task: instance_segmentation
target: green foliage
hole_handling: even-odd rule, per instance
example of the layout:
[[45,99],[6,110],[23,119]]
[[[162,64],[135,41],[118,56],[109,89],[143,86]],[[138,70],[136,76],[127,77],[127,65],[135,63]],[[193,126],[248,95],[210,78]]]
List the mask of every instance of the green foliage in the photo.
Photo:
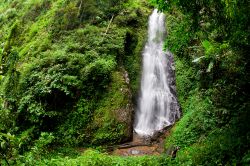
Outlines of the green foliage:
[[[191,91],[194,90],[198,82],[195,75],[194,74],[195,70],[194,68],[190,68],[188,63],[186,62],[188,61],[181,60],[177,57],[175,57],[175,65],[177,70],[176,71],[176,80],[178,95],[178,99],[183,108],[184,108],[187,106],[183,104],[185,104],[187,99],[190,95]],[[184,111],[185,111],[185,109],[181,110]]]
[[172,50],[170,51],[183,55],[189,54],[188,53],[185,48],[189,46],[192,33],[190,25],[190,19],[189,17],[182,14],[179,11],[175,10],[174,9],[173,14],[171,14],[167,15],[167,19],[166,17],[167,23],[168,35],[167,39],[166,37],[165,48]]
[[172,0],[168,1],[160,0],[151,0],[152,4],[156,5],[159,9],[167,12],[167,22],[168,36],[165,44],[167,49],[169,49],[175,54],[176,66],[176,77],[178,94],[183,110],[184,116],[176,125],[173,129],[171,135],[166,142],[166,147],[173,145],[180,146],[181,150],[178,152],[177,157],[173,164],[178,165],[248,165],[248,158],[249,146],[247,142],[249,137],[249,128],[247,124],[249,116],[248,110],[249,104],[249,95],[245,93],[249,78],[248,70],[249,64],[247,51],[249,47],[249,42],[245,42],[249,36],[249,28],[246,27],[249,23],[249,17],[246,13],[248,1],[226,1],[222,0],[218,1],[211,0],[201,1]]
[[124,134],[123,132],[125,127],[121,124],[117,123],[114,119],[113,121],[109,121],[104,123],[104,125],[100,128],[98,130],[94,136],[92,142],[94,145],[103,144],[110,142],[111,142],[110,144],[113,144],[117,142],[121,142],[122,139]]
[[[42,131],[53,131],[59,125],[69,120],[73,120],[77,117],[78,124],[82,120],[90,118],[88,107],[92,107],[86,102],[88,98],[98,96],[98,91],[103,91],[110,82],[110,74],[116,65],[112,59],[107,60],[99,58],[91,63],[81,55],[74,54],[65,56],[60,54],[60,52],[56,55],[39,60],[26,66],[23,70],[19,86],[19,91],[20,93],[18,101],[18,110],[17,108],[18,117],[17,121],[22,123],[22,129],[35,125]],[[80,98],[80,96],[86,99],[85,102],[79,104],[83,105],[85,103],[83,110],[80,108],[71,113],[70,111]],[[75,133],[76,132],[90,121],[86,120],[81,122],[83,125],[76,127]],[[69,132],[64,141],[71,139],[66,138],[74,134]],[[69,122],[64,125],[70,125]],[[83,116],[81,119],[79,115]],[[70,132],[70,129],[66,130]]]
[[109,0],[102,1],[96,0],[75,0],[71,1],[65,0],[22,0],[18,1],[6,1],[0,4],[0,27],[1,81],[0,102],[1,106],[0,115],[0,132],[15,134],[16,143],[12,146],[21,156],[6,155],[12,165],[18,160],[29,165],[34,165],[35,161],[48,154],[48,150],[61,146],[71,147],[80,146],[96,146],[106,144],[115,144],[131,139],[131,127],[132,107],[130,87],[127,82],[129,76],[134,96],[139,86],[140,64],[140,55],[146,35],[147,17],[150,12],[145,1],[131,1],[121,0],[117,1]]
[[185,115],[179,123],[178,121],[177,127],[173,129],[173,133],[169,139],[168,140],[168,147],[172,144],[176,144],[181,147],[186,147],[191,145],[196,142],[203,141],[203,140],[207,133],[208,133],[213,130],[216,125],[216,122],[213,113],[213,109],[214,109],[209,100],[209,98],[205,98],[201,96],[195,95],[194,95],[189,98],[186,99],[187,101],[184,106],[185,110],[184,109]]
[[22,18],[22,19],[26,24],[29,21],[34,21],[41,15],[47,11],[51,6],[51,0],[37,0],[39,1],[25,2],[30,5],[27,6],[28,10],[24,15]]
[[131,135],[130,133],[131,131],[132,123],[131,125],[132,119],[132,108],[127,107],[131,104],[130,92],[128,87],[123,76],[124,73],[120,72],[116,72],[112,74],[112,82],[107,93],[103,97],[103,98],[99,103],[95,113],[92,125],[94,130],[96,130],[92,142],[94,144],[105,144],[103,143],[110,144],[109,143],[114,144],[126,139],[130,139]]
[[[249,104],[247,91],[249,76],[247,71],[249,64],[248,56],[249,42],[249,18],[247,1],[209,0],[196,1],[176,0],[151,0],[152,4],[156,4],[159,9],[168,11],[167,16],[168,37],[165,44],[166,49],[170,49],[176,56],[176,77],[179,99],[183,109],[184,116],[177,124],[166,142],[166,146],[177,145],[181,147],[175,160],[171,160],[165,156],[155,157],[124,157],[110,156],[91,150],[86,151],[83,155],[76,157],[79,153],[65,148],[71,146],[88,146],[119,143],[131,139],[131,124],[132,108],[131,97],[135,98],[139,86],[141,59],[140,55],[146,39],[147,16],[150,10],[146,2],[141,0],[101,0],[16,0],[12,1],[6,0],[0,4],[0,47],[1,61],[0,122],[1,164],[8,162],[12,165],[168,165],[223,165],[238,164],[245,165],[249,164],[249,129],[248,125],[249,113]],[[56,146],[67,146],[57,151],[52,149]],[[67,152],[73,154],[69,159]]]
[[66,146],[74,146],[79,145],[88,146],[92,137],[93,132],[90,124],[93,120],[93,116],[95,107],[96,107],[94,101],[88,101],[84,99],[80,99],[77,104],[75,110],[67,115],[64,122],[59,126],[58,127],[56,134],[57,135],[57,139],[56,141]]
[[171,136],[166,141],[166,148],[172,145],[179,146],[181,150],[178,152],[176,161],[172,162],[178,165],[229,165],[232,163],[237,164],[245,162],[243,155],[249,148],[247,141],[248,141],[249,130],[247,118],[249,118],[249,114],[246,110],[249,108],[248,104],[240,107],[240,111],[233,114],[228,110],[224,108],[219,108],[214,106],[211,100],[211,96],[197,91],[191,91],[190,95],[182,105],[184,116],[176,125],[172,130]]
[[165,159],[166,156],[156,157],[157,156],[152,156],[132,157],[124,157],[112,156],[105,154],[99,153],[98,151],[92,150],[86,150],[82,155],[76,158],[60,157],[55,158],[51,159],[47,159],[37,160],[32,163],[28,163],[31,165],[70,165],[75,166],[73,165],[92,166],[111,166],[109,165],[131,166],[142,165],[142,166],[146,165],[151,166],[166,165],[166,163],[171,160]]
[[140,56],[143,50],[142,49],[146,41],[145,42],[144,36],[146,33],[146,31],[144,30],[140,31],[145,34],[143,35],[136,36],[133,32],[129,31],[127,32],[126,37],[126,45],[124,61],[123,61],[125,68],[128,72],[128,73],[130,80],[131,89],[134,96],[136,95],[139,89],[140,81],[141,62],[141,58]]
[[[194,165],[223,165],[240,164],[247,165],[248,161],[243,156],[242,152],[249,148],[247,144],[248,138],[245,138],[242,134],[249,130],[246,125],[245,118],[249,116],[248,112],[243,115],[238,115],[232,118],[232,119],[228,124],[223,127],[218,127],[216,128],[214,124],[208,124],[213,128],[209,132],[205,132],[209,135],[199,135],[202,137],[193,140],[193,144],[189,145],[190,137],[183,138],[183,134],[176,130],[182,130],[181,125],[188,124],[191,118],[195,118],[199,117],[192,113],[193,117],[188,117],[189,121],[183,121],[178,124],[172,138],[172,135],[170,139],[166,142],[170,143],[174,143],[181,146],[182,150],[178,154],[176,162],[178,164],[188,163]],[[188,129],[183,131],[188,134],[193,130]],[[209,118],[215,120],[216,118],[212,117],[214,118]],[[181,134],[177,137],[177,133]],[[175,142],[175,138],[179,140]],[[181,139],[184,142],[180,142]],[[244,123],[238,123],[243,122]]]
[[34,151],[36,152],[34,153],[38,153],[38,150],[40,153],[46,151],[48,146],[51,144],[54,138],[53,134],[52,133],[48,133],[42,132],[38,140],[35,141],[34,148],[31,149]]

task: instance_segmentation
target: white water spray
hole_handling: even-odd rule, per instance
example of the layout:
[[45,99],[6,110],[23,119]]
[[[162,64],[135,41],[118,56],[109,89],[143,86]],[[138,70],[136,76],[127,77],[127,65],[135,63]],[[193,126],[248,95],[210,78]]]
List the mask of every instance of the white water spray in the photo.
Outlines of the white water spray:
[[135,122],[134,129],[136,133],[142,136],[151,136],[157,131],[161,130],[165,127],[173,124],[180,116],[180,108],[176,98],[174,74],[173,57],[171,53],[163,51],[164,38],[166,33],[165,26],[165,15],[162,13],[160,13],[155,9],[149,19],[148,41],[144,49],[143,58],[143,69],[141,83],[141,92],[138,103],[138,108],[136,112]]

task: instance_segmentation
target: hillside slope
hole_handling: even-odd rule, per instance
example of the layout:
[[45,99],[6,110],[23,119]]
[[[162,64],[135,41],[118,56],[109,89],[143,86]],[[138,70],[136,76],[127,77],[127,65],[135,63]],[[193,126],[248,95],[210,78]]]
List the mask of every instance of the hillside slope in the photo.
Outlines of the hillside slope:
[[249,86],[249,33],[249,2],[245,0],[241,1],[207,0],[196,1],[174,0],[169,1],[159,0],[151,0],[158,8],[166,12],[167,16],[167,22],[168,36],[165,43],[165,47],[173,52],[175,56],[177,89],[179,100],[183,110],[183,117],[175,126],[172,130],[170,137],[166,139],[166,148],[173,146],[179,146],[179,150],[173,165],[250,165],[250,149],[249,142],[250,130],[249,126],[250,110],[249,94],[247,90]]
[[55,146],[86,146],[115,144],[131,139],[133,119],[133,101],[139,85],[141,60],[141,51],[146,40],[147,24],[147,18],[151,11],[144,1],[133,1],[121,0],[117,1],[109,0],[102,1],[98,0],[75,0],[71,1],[65,0],[22,0],[11,1],[5,0],[0,6],[0,24],[1,82],[0,140],[1,144],[8,144],[9,149],[4,152],[7,158],[11,157],[15,151],[21,154],[33,148],[43,139],[47,141],[44,146],[51,144]]

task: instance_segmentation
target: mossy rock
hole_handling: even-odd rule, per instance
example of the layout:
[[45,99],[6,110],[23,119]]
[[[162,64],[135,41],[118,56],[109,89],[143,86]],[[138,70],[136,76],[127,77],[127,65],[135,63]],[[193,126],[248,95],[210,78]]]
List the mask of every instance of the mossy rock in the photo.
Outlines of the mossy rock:
[[94,134],[94,137],[92,141],[93,144],[98,144],[102,143],[109,144],[118,143],[130,140],[132,137],[132,128],[133,120],[132,122],[133,114],[133,106],[131,102],[132,100],[131,92],[129,88],[129,84],[126,81],[126,74],[124,69],[119,72],[114,72],[112,75],[112,81],[108,89],[108,93],[105,94],[100,102],[98,107],[94,114],[94,118],[92,126],[97,130]]

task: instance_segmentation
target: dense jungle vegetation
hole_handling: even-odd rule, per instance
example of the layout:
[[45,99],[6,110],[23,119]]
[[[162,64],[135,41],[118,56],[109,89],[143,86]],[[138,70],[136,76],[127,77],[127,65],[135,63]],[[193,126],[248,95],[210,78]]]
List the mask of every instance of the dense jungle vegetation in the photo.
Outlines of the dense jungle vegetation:
[[249,93],[246,91],[249,86],[249,27],[249,1],[243,1],[219,0],[221,1],[209,0],[193,1],[171,0],[167,3],[163,0],[153,0],[159,9],[167,12],[167,24],[169,35],[166,40],[165,46],[175,54],[178,97],[183,109],[183,117],[177,124],[172,131],[170,138],[167,137],[166,146],[172,144],[180,146],[182,150],[177,154],[176,165],[180,164],[187,165],[248,165],[250,162],[249,140],[250,132],[249,124],[250,112]]
[[[0,0],[0,119],[0,165],[158,165],[250,165],[249,95],[247,88],[249,84],[249,61],[248,57],[249,43],[249,0],[202,0],[198,1],[176,0],[28,0]],[[147,25],[148,17],[154,7],[166,13],[166,23],[168,34],[165,44],[165,49],[169,49],[175,56],[176,78],[178,96],[183,112],[182,117],[171,130],[170,136],[166,138],[165,149],[173,145],[180,147],[175,160],[166,155],[157,156],[127,157],[112,156],[105,153],[105,148],[110,145],[115,145],[131,140],[132,135],[133,115],[139,87],[141,68],[141,53],[147,38]]]

